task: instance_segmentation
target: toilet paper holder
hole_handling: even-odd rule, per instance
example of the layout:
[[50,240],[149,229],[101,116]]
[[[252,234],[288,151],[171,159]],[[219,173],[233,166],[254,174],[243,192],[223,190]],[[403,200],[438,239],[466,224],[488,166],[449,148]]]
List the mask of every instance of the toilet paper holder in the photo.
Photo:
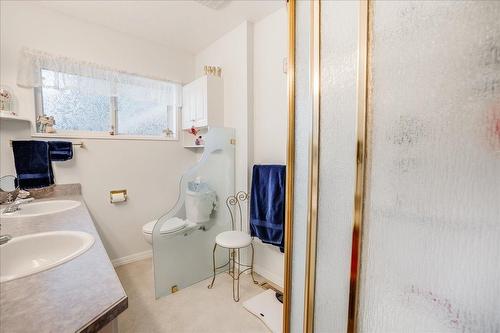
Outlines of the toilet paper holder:
[[123,190],[111,190],[110,193],[110,203],[114,203],[125,202],[127,201],[127,190],[125,189],[121,189]]

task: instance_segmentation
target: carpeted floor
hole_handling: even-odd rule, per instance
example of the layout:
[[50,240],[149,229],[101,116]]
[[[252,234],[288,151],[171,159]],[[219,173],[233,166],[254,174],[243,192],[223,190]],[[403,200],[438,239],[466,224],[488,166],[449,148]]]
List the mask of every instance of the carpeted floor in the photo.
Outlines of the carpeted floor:
[[[240,301],[237,303],[232,300],[232,282],[228,274],[223,273],[218,275],[213,289],[208,289],[209,279],[196,284],[165,297],[155,300],[154,295],[152,260],[148,259],[117,267],[116,271],[129,298],[129,308],[118,317],[119,333],[150,333],[163,332],[182,333],[215,332],[219,333],[228,332],[234,333],[239,332],[256,333],[269,331],[261,321],[242,307],[244,301],[264,291],[261,287],[252,283],[249,275],[243,273],[240,288]],[[261,282],[262,278],[256,276],[257,281]]]

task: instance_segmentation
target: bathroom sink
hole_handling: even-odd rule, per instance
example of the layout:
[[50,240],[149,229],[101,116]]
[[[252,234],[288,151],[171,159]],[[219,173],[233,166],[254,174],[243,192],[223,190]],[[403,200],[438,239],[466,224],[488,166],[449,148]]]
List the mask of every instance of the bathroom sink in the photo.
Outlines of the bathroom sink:
[[11,213],[5,213],[2,211],[1,215],[2,219],[14,218],[25,217],[31,217],[52,214],[72,209],[77,207],[81,205],[80,201],[68,200],[52,200],[50,201],[45,201],[22,204],[19,206],[19,210]]
[[55,231],[27,235],[13,238],[6,243],[0,246],[0,282],[4,282],[16,279],[37,273],[54,267],[60,265],[73,259],[87,251],[94,244],[94,237],[86,232],[74,231]]

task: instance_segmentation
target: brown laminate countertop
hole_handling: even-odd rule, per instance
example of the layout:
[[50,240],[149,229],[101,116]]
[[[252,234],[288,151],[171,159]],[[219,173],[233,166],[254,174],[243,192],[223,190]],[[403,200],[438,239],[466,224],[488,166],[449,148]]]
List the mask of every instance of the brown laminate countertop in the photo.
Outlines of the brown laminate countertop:
[[2,234],[9,234],[14,237],[33,233],[64,230],[83,231],[93,235],[95,239],[93,246],[83,254],[63,264],[36,274],[0,284],[0,332],[10,333],[51,332],[96,332],[112,320],[128,307],[128,299],[105,250],[81,195],[72,191],[63,191],[48,198],[37,199],[37,201],[69,199],[80,201],[81,205],[73,209],[45,216],[7,219],[1,219]]

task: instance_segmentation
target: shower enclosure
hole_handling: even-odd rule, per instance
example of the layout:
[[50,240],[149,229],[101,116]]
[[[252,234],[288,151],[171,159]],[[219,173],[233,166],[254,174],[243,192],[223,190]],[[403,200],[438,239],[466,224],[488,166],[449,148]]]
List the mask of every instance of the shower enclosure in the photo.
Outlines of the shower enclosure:
[[[309,179],[311,193],[317,194],[318,199],[309,205],[309,212],[317,204],[317,217],[309,215],[305,281],[293,280],[294,291],[306,285],[305,301],[293,296],[291,322],[292,332],[500,332],[500,1],[373,1],[325,1],[297,2],[297,49],[309,48],[311,57],[297,56],[297,77],[302,77],[309,65],[310,88],[296,82],[296,103],[298,112],[313,107],[309,119],[296,118],[298,128],[321,119],[316,138],[310,129],[310,156],[319,155],[319,162],[309,166],[320,170],[318,180]],[[302,237],[294,233],[293,272],[300,269]],[[296,156],[307,154],[307,148],[297,146]],[[296,213],[293,224],[303,222]],[[304,303],[304,322],[300,321]]]
[[[178,199],[174,207],[158,220],[153,231],[153,248],[155,293],[157,298],[171,293],[207,278],[213,274],[212,261],[212,251],[216,235],[221,232],[231,229],[229,213],[224,205],[225,199],[235,191],[234,184],[234,129],[226,128],[211,128],[205,138],[205,147],[200,159],[196,164],[184,173],[179,182],[179,192]],[[216,203],[210,216],[210,220],[198,225],[189,223],[180,231],[169,234],[161,233],[162,226],[173,218],[187,219],[186,206],[186,193],[193,190],[193,186],[209,189],[211,193],[215,192]],[[220,250],[217,254],[217,263],[228,259],[228,253]]]
[[371,7],[371,42],[369,46],[369,67],[371,78],[369,96],[369,155],[366,174],[364,228],[362,243],[358,329],[363,332],[413,331],[418,332],[500,332],[500,35],[500,1],[448,1],[428,2],[412,1],[392,2],[374,1]]

